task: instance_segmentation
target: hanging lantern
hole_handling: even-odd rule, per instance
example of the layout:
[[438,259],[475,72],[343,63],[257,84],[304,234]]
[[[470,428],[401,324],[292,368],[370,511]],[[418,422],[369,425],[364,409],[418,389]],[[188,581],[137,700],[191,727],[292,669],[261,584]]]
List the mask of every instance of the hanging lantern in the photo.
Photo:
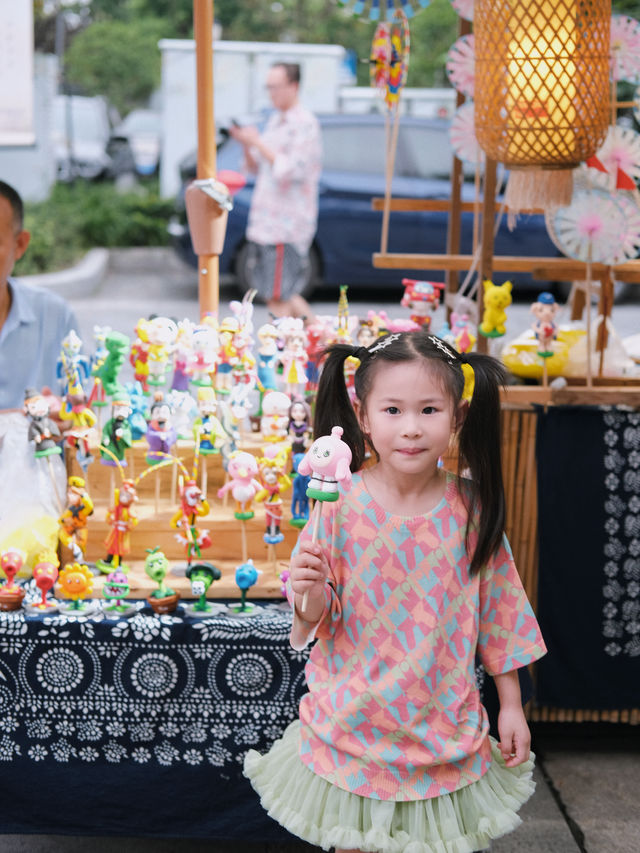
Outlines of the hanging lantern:
[[609,118],[609,74],[610,0],[476,0],[474,16],[476,70],[475,123],[478,142],[489,157],[505,164],[510,171],[505,200],[511,214],[528,207],[546,207],[552,204],[569,204],[572,192],[572,170],[596,151],[605,137]]

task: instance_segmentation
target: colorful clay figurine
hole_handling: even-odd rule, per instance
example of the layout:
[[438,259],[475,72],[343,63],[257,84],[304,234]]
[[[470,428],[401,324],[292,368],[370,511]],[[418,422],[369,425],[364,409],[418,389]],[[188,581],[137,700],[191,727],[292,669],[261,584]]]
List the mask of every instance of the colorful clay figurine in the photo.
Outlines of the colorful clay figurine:
[[68,478],[67,501],[67,507],[59,519],[59,540],[61,544],[70,549],[76,561],[83,560],[88,536],[87,525],[88,518],[93,512],[93,503],[87,491],[84,478],[72,475]]
[[49,417],[49,404],[45,397],[35,389],[30,388],[25,391],[24,411],[29,421],[28,434],[28,440],[34,442],[36,458],[62,454],[62,450],[57,443],[57,439],[60,439],[60,431],[55,421]]
[[157,395],[150,407],[150,420],[146,434],[148,449],[146,460],[149,465],[155,465],[167,458],[176,442],[177,434],[172,422],[172,413],[170,407],[162,395]]
[[257,368],[259,381],[264,391],[277,390],[277,385],[276,366],[278,355],[278,332],[275,326],[270,322],[259,327],[257,334],[259,342],[258,351],[258,361]]
[[65,432],[65,442],[67,446],[76,450],[76,458],[86,477],[88,467],[93,461],[90,444],[94,436],[94,428],[97,422],[97,417],[89,406],[86,396],[81,386],[76,386],[71,388],[69,392],[65,397],[59,415],[60,419],[71,423],[71,428]]
[[170,360],[178,333],[178,328],[174,321],[166,317],[152,317],[147,326],[148,348],[147,352],[148,376],[148,384],[155,387],[165,386],[167,380],[167,374],[170,364]]
[[138,498],[135,483],[129,479],[123,479],[120,488],[114,489],[114,499],[113,504],[107,513],[106,521],[110,528],[110,532],[104,543],[108,555],[103,559],[96,561],[96,566],[101,572],[108,573],[114,569],[123,567],[122,559],[130,552],[130,531],[139,523],[134,506]]
[[147,600],[154,611],[159,614],[173,612],[176,608],[180,594],[165,584],[165,577],[169,570],[169,562],[164,553],[157,548],[147,550],[144,566],[145,572],[149,578],[158,584],[158,588],[151,593]]
[[311,410],[309,405],[302,399],[294,399],[291,404],[289,411],[289,418],[288,433],[291,444],[291,450],[293,454],[305,453],[309,446],[312,431],[311,426]]
[[206,600],[206,596],[207,592],[214,581],[219,580],[222,576],[221,570],[209,563],[197,563],[190,566],[186,572],[186,576],[190,582],[192,595],[197,596],[197,601],[192,605],[186,608],[188,613],[195,616],[214,615],[224,609],[224,605],[214,604]]
[[292,517],[289,522],[293,526],[297,528],[304,527],[309,517],[309,499],[307,495],[307,488],[310,480],[310,476],[301,474],[298,469],[300,461],[304,458],[304,453],[297,453],[292,456],[293,476],[293,485],[292,492],[291,513]]
[[102,608],[105,615],[119,618],[133,615],[136,611],[136,607],[133,603],[126,601],[126,597],[130,594],[130,583],[126,574],[120,569],[116,569],[108,574],[103,584],[102,593],[106,601]]
[[483,283],[484,293],[484,308],[482,321],[477,331],[485,337],[499,337],[505,334],[507,317],[505,309],[512,303],[512,283],[508,281],[501,285],[495,285],[486,279]]
[[288,433],[290,418],[291,398],[283,392],[277,391],[271,391],[264,395],[262,402],[262,415],[260,423],[261,432],[264,440],[270,442],[282,442],[286,440]]
[[111,417],[106,423],[102,431],[101,446],[111,452],[106,454],[101,448],[101,462],[106,465],[113,466],[117,464],[113,457],[124,467],[128,464],[125,457],[127,451],[132,445],[133,440],[131,426],[129,422],[129,417],[132,411],[129,397],[123,389],[121,393],[112,398],[112,410]]
[[72,393],[78,393],[74,389],[82,389],[83,381],[89,376],[89,359],[81,352],[82,346],[82,341],[75,330],[71,330],[62,340],[61,351],[56,367],[57,376],[61,384],[62,396]]
[[[316,499],[314,523],[312,534],[312,542],[317,541],[323,503],[336,501],[339,497],[337,484],[342,483],[348,489],[351,485],[351,477],[350,464],[353,456],[348,445],[342,441],[343,429],[339,426],[333,426],[330,435],[317,438],[298,465],[298,472],[303,475],[311,474],[306,496]],[[305,592],[302,604],[302,611],[306,610],[307,596]]]
[[472,350],[476,340],[476,336],[474,333],[474,326],[468,313],[459,313],[454,310],[451,314],[451,331],[453,338],[453,344],[459,353],[467,353]]
[[555,322],[555,317],[559,309],[559,306],[550,292],[541,292],[538,296],[538,300],[531,305],[531,312],[535,315],[535,320],[532,325],[533,330],[538,342],[538,355],[545,360],[553,355],[552,347],[552,343],[556,336],[557,328]]
[[221,423],[216,416],[217,402],[214,390],[210,387],[203,387],[198,389],[197,404],[199,415],[193,423],[194,441],[199,442],[199,451],[203,456],[218,454],[223,445],[229,440],[228,436]]
[[24,598],[25,593],[21,586],[15,583],[15,577],[22,567],[26,558],[25,552],[17,548],[10,548],[0,553],[0,568],[6,577],[6,582],[0,588],[0,611],[11,611],[19,609]]
[[378,333],[375,325],[373,321],[369,319],[365,320],[360,320],[359,326],[356,335],[356,339],[359,346],[368,347],[374,343],[378,336]]
[[261,572],[255,568],[253,562],[250,558],[236,568],[235,575],[235,582],[241,593],[241,598],[240,602],[227,605],[229,610],[236,615],[250,615],[256,609],[256,605],[246,601],[247,591],[257,583],[259,576]]
[[306,370],[308,359],[307,348],[307,337],[301,320],[297,319],[292,321],[285,327],[284,338],[284,347],[281,358],[283,370],[282,377],[285,384],[285,392],[290,396],[303,396],[308,382]]
[[259,472],[256,458],[250,453],[243,451],[236,451],[230,455],[227,472],[230,479],[217,491],[218,498],[222,498],[226,492],[230,491],[236,503],[235,517],[239,520],[247,520],[254,517],[254,513],[251,507],[256,494],[262,488],[257,478]]
[[55,554],[52,552],[42,554],[37,558],[33,568],[33,577],[36,587],[41,591],[41,598],[40,602],[35,602],[29,605],[29,610],[40,613],[51,612],[55,612],[58,608],[58,602],[54,599],[47,598],[47,593],[52,590],[58,578],[59,560]]
[[93,576],[88,566],[79,562],[66,565],[58,574],[58,585],[60,592],[70,601],[65,605],[60,605],[60,610],[77,615],[86,615],[94,610],[96,606],[95,602],[86,600],[93,591]]
[[348,489],[351,483],[351,472],[349,467],[351,462],[352,456],[349,446],[341,440],[343,429],[338,426],[334,426],[330,435],[321,436],[315,440],[299,464],[298,472],[303,475],[311,475],[306,495],[319,501],[336,501],[338,497],[338,483],[343,482]]
[[263,538],[268,545],[274,545],[283,541],[284,537],[281,531],[283,501],[281,495],[285,491],[291,486],[291,481],[285,470],[287,459],[286,454],[282,453],[271,457],[262,457],[259,461],[259,472],[263,486],[257,493],[255,497],[256,502],[264,502],[266,521],[266,531]]
[[126,385],[125,390],[129,397],[131,408],[131,413],[129,417],[129,421],[131,428],[133,441],[139,441],[145,437],[148,426],[147,418],[148,416],[148,400],[143,391],[142,385],[138,382],[133,382]]
[[[100,364],[95,366],[92,372],[96,380],[99,380],[105,396],[112,397],[122,393],[123,389],[119,382],[119,373],[126,359],[129,350],[130,340],[128,336],[115,331],[109,331],[104,340],[105,355]],[[89,402],[91,403],[91,396]]]
[[107,335],[112,329],[108,326],[104,326],[94,325],[93,329],[94,351],[90,358],[90,375],[93,381],[88,400],[89,404],[92,408],[99,408],[107,405],[106,395],[100,378],[98,372],[100,368],[107,356],[108,352],[105,345]]
[[170,526],[177,531],[176,538],[186,547],[187,566],[190,566],[194,556],[200,559],[201,555],[201,549],[209,547],[212,541],[208,530],[199,530],[196,525],[196,520],[208,514],[210,509],[209,504],[194,479],[189,479],[185,482],[181,474],[179,481],[180,507],[170,521]]
[[173,375],[170,389],[181,392],[187,392],[189,388],[189,381],[188,368],[192,355],[191,337],[194,325],[191,321],[186,319],[179,322],[177,326],[177,334],[173,352]]
[[134,377],[136,381],[140,382],[144,393],[149,393],[148,379],[149,375],[149,366],[148,362],[149,352],[149,347],[148,320],[140,318],[135,327],[136,337],[132,343],[129,358],[130,362],[134,369]]
[[440,293],[444,290],[445,284],[438,282],[434,282],[404,278],[402,281],[405,291],[401,301],[402,307],[409,307],[411,311],[410,318],[412,322],[428,331],[430,327],[433,314],[439,305]]
[[219,368],[218,361],[219,340],[217,331],[213,319],[193,327],[191,335],[191,352],[187,370],[191,382],[195,385],[201,387],[210,387],[213,383],[213,378]]

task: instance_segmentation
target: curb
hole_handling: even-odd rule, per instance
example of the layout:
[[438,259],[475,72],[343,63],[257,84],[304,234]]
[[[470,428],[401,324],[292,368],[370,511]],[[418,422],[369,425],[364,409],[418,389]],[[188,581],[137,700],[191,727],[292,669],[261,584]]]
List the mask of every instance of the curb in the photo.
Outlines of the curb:
[[52,291],[65,298],[74,298],[93,295],[105,277],[109,261],[109,250],[105,248],[95,248],[88,251],[82,260],[74,266],[57,272],[20,276],[21,281],[33,286]]

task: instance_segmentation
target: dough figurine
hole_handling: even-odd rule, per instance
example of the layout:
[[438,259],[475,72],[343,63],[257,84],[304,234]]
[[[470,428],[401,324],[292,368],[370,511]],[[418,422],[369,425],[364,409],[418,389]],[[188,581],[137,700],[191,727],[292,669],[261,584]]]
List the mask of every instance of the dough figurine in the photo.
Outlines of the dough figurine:
[[[133,439],[131,427],[128,419],[132,410],[129,396],[124,392],[117,395],[112,399],[112,416],[106,423],[102,431],[101,444],[109,450],[117,459],[121,466],[127,466],[125,455],[127,450],[131,447]],[[101,450],[101,458],[102,464],[113,466],[117,464],[113,457]]]
[[151,593],[147,600],[155,613],[162,614],[175,611],[180,594],[165,584],[165,578],[169,568],[169,562],[164,553],[157,548],[147,550],[147,555],[144,565],[145,572],[149,578],[158,584],[158,588]]
[[6,582],[0,588],[0,611],[11,611],[19,609],[24,598],[25,593],[21,586],[15,583],[15,577],[23,565],[26,558],[25,552],[17,548],[10,548],[0,553],[0,566],[6,577]]
[[499,337],[505,334],[507,317],[505,309],[512,303],[512,283],[508,281],[501,285],[495,285],[486,279],[483,283],[484,291],[484,308],[482,321],[478,329],[479,333],[486,337]]
[[52,455],[60,455],[62,451],[57,442],[61,435],[58,427],[55,421],[49,417],[49,405],[45,397],[36,390],[31,388],[25,391],[24,412],[29,420],[28,439],[34,442],[36,458],[44,457]]
[[228,605],[229,610],[236,615],[250,615],[256,609],[256,605],[246,602],[247,591],[258,582],[259,575],[262,573],[254,567],[253,561],[249,559],[236,568],[235,577],[235,581],[241,593],[241,602]]
[[256,494],[261,488],[260,482],[256,479],[259,472],[257,462],[253,455],[244,451],[235,451],[230,456],[228,466],[228,473],[230,480],[217,491],[218,498],[222,498],[226,492],[230,491],[236,503],[235,517],[239,520],[246,520],[254,517],[254,513],[251,507]]
[[135,483],[131,480],[124,479],[119,489],[114,489],[114,503],[107,513],[107,522],[111,528],[108,536],[104,543],[107,550],[107,556],[103,559],[96,562],[97,568],[102,572],[110,573],[113,569],[123,567],[122,558],[130,552],[129,533],[139,522],[133,506],[138,499]]
[[58,608],[58,602],[53,599],[48,599],[46,594],[53,589],[58,577],[59,561],[55,553],[42,553],[37,559],[33,569],[33,575],[34,581],[41,594],[41,601],[38,603],[32,603],[27,609],[38,613],[55,612]]
[[412,322],[428,331],[430,328],[432,316],[438,307],[440,294],[444,289],[445,284],[438,282],[433,282],[404,278],[402,281],[405,291],[401,301],[401,305],[410,308],[411,312],[410,318]]
[[192,605],[186,608],[188,613],[195,616],[214,615],[224,609],[223,605],[213,604],[206,600],[206,595],[212,583],[222,577],[221,571],[216,567],[208,563],[198,563],[187,567],[186,576],[190,580],[192,594],[199,599]]
[[548,292],[541,292],[538,296],[538,300],[532,304],[531,311],[536,318],[532,325],[533,330],[539,345],[538,355],[543,358],[547,358],[553,356],[552,343],[556,336],[557,328],[554,321],[559,308],[552,294]]
[[83,560],[88,536],[87,525],[88,518],[93,512],[93,503],[86,489],[85,481],[82,477],[72,476],[68,478],[67,501],[67,508],[59,519],[59,542],[71,550],[75,560],[79,561]]
[[165,460],[175,444],[177,439],[177,433],[172,424],[172,415],[171,408],[160,394],[154,401],[150,408],[150,420],[146,434],[148,449],[146,460],[149,465],[155,465]]

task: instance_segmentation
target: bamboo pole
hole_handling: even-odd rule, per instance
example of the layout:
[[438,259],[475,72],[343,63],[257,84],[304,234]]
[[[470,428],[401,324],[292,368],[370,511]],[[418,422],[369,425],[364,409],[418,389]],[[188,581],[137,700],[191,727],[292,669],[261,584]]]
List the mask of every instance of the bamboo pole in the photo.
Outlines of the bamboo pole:
[[[216,157],[213,78],[213,42],[214,0],[193,0],[194,32],[196,60],[198,149],[197,162],[197,179],[203,179],[216,177]],[[208,313],[217,314],[219,305],[219,259],[217,255],[202,255],[198,257],[199,280],[199,307],[201,317]]]

